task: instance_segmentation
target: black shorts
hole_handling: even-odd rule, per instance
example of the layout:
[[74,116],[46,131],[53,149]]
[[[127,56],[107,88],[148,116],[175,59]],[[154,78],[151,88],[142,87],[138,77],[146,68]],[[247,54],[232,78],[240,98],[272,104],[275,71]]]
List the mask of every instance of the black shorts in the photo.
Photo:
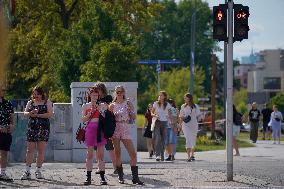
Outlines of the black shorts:
[[[107,139],[107,143],[105,145],[105,149],[108,151],[114,150],[113,144],[111,139]],[[94,149],[97,150],[97,148],[95,145]]]
[[12,142],[12,136],[11,134],[1,133],[0,134],[0,150],[5,151],[10,151],[10,149]]
[[270,122],[264,122],[263,125],[263,132],[266,132],[271,130],[270,126],[268,126],[268,123]]

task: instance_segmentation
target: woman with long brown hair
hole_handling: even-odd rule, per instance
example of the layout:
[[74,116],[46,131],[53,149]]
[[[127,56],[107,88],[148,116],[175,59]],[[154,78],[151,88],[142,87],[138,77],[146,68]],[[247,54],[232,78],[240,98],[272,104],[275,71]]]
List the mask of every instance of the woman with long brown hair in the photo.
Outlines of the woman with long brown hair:
[[132,180],[133,184],[143,185],[144,183],[139,180],[138,174],[137,157],[137,153],[134,147],[132,140],[131,132],[131,128],[129,124],[130,121],[135,119],[136,116],[133,105],[130,101],[126,99],[125,94],[125,90],[123,86],[115,86],[115,97],[113,103],[110,104],[109,109],[114,113],[116,122],[116,127],[112,138],[114,146],[115,156],[118,174],[119,183],[123,184],[124,183],[122,163],[121,160],[121,153],[120,142],[123,143],[130,157],[130,162],[132,174]]
[[31,170],[31,165],[33,161],[34,151],[37,150],[36,170],[35,175],[37,179],[42,179],[44,178],[41,171],[43,162],[44,162],[45,150],[47,143],[49,139],[50,129],[50,123],[49,118],[51,118],[53,114],[53,107],[52,102],[48,99],[46,94],[42,88],[37,86],[32,89],[32,98],[27,104],[24,113],[25,116],[29,118],[27,134],[27,141],[26,164],[26,170],[22,176],[20,180],[27,180],[31,179],[30,168]]
[[165,141],[167,134],[167,130],[168,124],[171,124],[171,113],[170,108],[171,110],[171,106],[167,101],[167,93],[164,91],[160,91],[159,94],[158,99],[153,105],[152,111],[152,115],[154,118],[154,123],[152,123],[153,127],[151,129],[153,132],[154,150],[155,148],[156,161],[164,161]]
[[199,107],[193,102],[193,96],[189,93],[188,93],[184,95],[184,101],[185,103],[181,106],[180,115],[180,120],[182,125],[182,129],[186,139],[186,149],[188,157],[188,162],[194,161],[195,160],[194,153],[194,148],[196,144],[196,140],[198,129],[198,119],[200,119],[201,115]]

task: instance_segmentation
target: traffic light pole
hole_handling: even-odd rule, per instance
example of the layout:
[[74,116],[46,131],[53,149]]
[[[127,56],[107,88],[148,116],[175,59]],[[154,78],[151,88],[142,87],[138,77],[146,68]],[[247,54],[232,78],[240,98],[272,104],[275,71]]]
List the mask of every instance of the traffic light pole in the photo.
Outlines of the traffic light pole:
[[226,109],[226,143],[227,163],[227,181],[232,181],[233,179],[233,105],[232,101],[233,91],[233,0],[229,0],[228,3],[228,38],[227,59],[227,88]]

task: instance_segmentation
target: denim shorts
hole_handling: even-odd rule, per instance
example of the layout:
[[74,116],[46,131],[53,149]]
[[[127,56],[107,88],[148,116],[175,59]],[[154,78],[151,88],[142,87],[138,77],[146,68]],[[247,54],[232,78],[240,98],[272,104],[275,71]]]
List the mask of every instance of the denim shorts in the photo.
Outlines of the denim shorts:
[[166,145],[171,144],[176,144],[177,137],[175,132],[174,132],[172,128],[167,128],[167,133],[165,143]]

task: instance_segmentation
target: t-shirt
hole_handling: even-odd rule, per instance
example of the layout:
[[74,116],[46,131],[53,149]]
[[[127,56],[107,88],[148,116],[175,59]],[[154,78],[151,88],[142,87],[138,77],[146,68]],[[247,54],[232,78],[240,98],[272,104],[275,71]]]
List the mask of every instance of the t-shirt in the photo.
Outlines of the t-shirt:
[[271,117],[271,113],[273,112],[270,108],[266,108],[261,111],[261,112],[263,116],[263,122],[268,123],[269,122]]
[[249,113],[249,120],[253,122],[258,122],[259,120],[260,115],[260,111],[257,109],[251,109]]
[[10,101],[8,101],[4,99],[2,99],[2,102],[0,104],[0,127],[8,127],[11,123],[11,114],[15,113],[14,112],[13,107]]
[[153,107],[155,110],[155,114],[157,114],[159,118],[158,119],[158,120],[163,121],[168,121],[169,117],[169,114],[168,113],[171,107],[171,106],[168,102],[165,108],[164,107],[162,104],[160,107],[157,101],[155,103],[154,101]]

